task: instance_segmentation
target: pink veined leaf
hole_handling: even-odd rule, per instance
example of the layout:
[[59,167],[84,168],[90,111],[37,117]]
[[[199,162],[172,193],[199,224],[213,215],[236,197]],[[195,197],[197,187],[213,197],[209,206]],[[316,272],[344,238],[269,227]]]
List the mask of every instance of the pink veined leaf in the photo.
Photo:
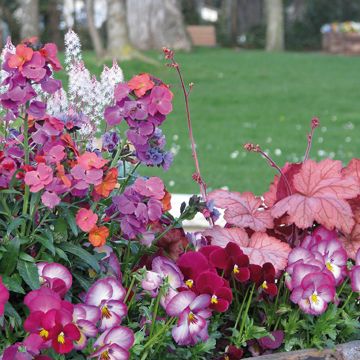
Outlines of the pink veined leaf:
[[237,228],[223,228],[216,226],[213,228],[205,231],[203,234],[212,238],[211,245],[216,245],[224,247],[230,242],[238,244],[242,251],[249,256],[250,263],[260,265],[262,265],[267,262],[271,262],[277,271],[283,270],[287,265],[288,254],[290,253],[291,249],[288,244],[266,234],[267,233],[255,232],[250,239],[244,230]]
[[349,162],[348,166],[342,169],[342,174],[346,176],[351,176],[357,179],[360,185],[360,159],[356,158],[354,158]]
[[273,219],[270,212],[261,207],[262,201],[259,197],[255,197],[252,193],[248,192],[240,193],[223,190],[216,190],[209,194],[208,198],[214,201],[216,207],[223,208],[225,209],[224,218],[229,224],[244,228],[249,228],[255,231],[266,231],[266,229],[273,227]]
[[350,234],[343,237],[342,238],[343,244],[347,252],[349,258],[355,259],[356,254],[358,250],[360,247],[360,196],[355,199],[350,200],[350,204],[354,215],[355,223],[355,224]]
[[318,163],[312,160],[307,160],[303,165],[299,173],[294,176],[294,186],[296,193],[281,200],[273,206],[271,213],[276,219],[286,213],[289,215],[289,222],[294,223],[300,228],[304,229],[310,227],[315,221],[329,229],[337,228],[347,234],[350,233],[354,224],[353,214],[350,206],[346,199],[351,199],[356,197],[360,192],[360,187],[357,181],[354,177],[346,177],[341,174],[342,166],[340,161],[335,161],[330,159],[326,159]]

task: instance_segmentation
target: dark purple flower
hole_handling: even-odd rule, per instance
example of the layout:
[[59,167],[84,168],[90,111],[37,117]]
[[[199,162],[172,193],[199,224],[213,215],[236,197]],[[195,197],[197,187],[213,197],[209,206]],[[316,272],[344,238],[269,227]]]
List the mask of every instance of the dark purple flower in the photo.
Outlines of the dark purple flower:
[[103,149],[108,151],[111,152],[115,150],[120,141],[120,137],[117,132],[106,132],[102,137],[102,145]]

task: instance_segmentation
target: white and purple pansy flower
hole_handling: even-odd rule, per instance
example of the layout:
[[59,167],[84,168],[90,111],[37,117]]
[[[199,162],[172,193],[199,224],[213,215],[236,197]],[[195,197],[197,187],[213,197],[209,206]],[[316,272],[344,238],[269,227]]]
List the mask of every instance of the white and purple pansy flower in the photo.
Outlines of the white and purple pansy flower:
[[295,288],[292,293],[290,298],[294,303],[298,304],[301,309],[306,313],[313,315],[319,315],[323,313],[326,309],[329,302],[333,301],[336,292],[335,287],[335,282],[333,277],[325,273],[318,272],[316,273],[311,273],[306,275],[301,282],[301,285]]
[[87,343],[87,338],[92,338],[96,336],[98,332],[97,324],[101,317],[101,312],[99,308],[91,305],[79,304],[74,305],[73,320],[74,323],[77,327],[81,335],[80,339],[74,344],[74,349],[81,350],[85,348]]
[[133,332],[129,329],[125,327],[121,326],[117,326],[102,333],[93,346],[97,349],[89,358],[96,358],[99,360],[128,360],[130,355],[128,350],[130,349],[134,342],[134,336]]
[[123,318],[127,313],[127,308],[123,301],[125,297],[126,292],[121,283],[113,277],[108,277],[96,281],[89,290],[85,298],[85,304],[95,306],[99,308],[101,312],[100,330],[103,331],[111,328],[120,324]]
[[177,344],[182,345],[193,345],[200,341],[206,341],[208,338],[208,323],[207,319],[211,316],[211,311],[208,309],[211,302],[211,296],[207,294],[202,294],[197,296],[193,291],[183,291],[174,296],[167,305],[166,311],[169,316],[177,316],[179,319],[177,324],[172,331],[172,335]]
[[64,266],[58,263],[53,263],[41,262],[36,264],[38,271],[40,279],[40,283],[47,286],[57,293],[63,298],[72,285],[72,276],[69,270]]
[[350,271],[350,275],[352,291],[359,293],[360,293],[360,248],[359,248],[356,254],[355,264]]

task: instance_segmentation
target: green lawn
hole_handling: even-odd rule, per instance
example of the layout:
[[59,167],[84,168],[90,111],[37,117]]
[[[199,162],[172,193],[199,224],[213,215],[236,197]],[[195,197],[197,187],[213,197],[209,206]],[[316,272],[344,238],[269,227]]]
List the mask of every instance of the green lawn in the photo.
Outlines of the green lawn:
[[[270,54],[258,51],[239,51],[218,48],[214,49],[196,49],[189,54],[179,53],[177,59],[181,64],[186,81],[196,83],[191,96],[192,119],[203,175],[210,189],[224,186],[237,191],[252,191],[258,193],[265,191],[274,173],[258,155],[245,153],[241,145],[246,142],[258,143],[281,165],[288,161],[296,161],[303,156],[306,146],[306,134],[309,128],[308,124],[313,116],[319,116],[322,125],[317,131],[311,155],[317,159],[330,156],[347,162],[351,157],[360,155],[360,81],[360,58],[353,57],[298,53]],[[166,174],[160,169],[150,169],[147,174],[161,176],[172,192],[197,192],[197,186],[192,181],[191,176],[194,170],[187,133],[183,101],[175,71],[164,66],[161,55],[152,52],[151,56],[159,59],[161,65],[155,66],[135,61],[121,63],[126,79],[139,72],[149,72],[171,84],[175,93],[174,110],[163,127],[169,146],[176,149],[177,153],[172,167]],[[99,74],[101,67],[91,53],[85,53],[85,62],[94,73]]]

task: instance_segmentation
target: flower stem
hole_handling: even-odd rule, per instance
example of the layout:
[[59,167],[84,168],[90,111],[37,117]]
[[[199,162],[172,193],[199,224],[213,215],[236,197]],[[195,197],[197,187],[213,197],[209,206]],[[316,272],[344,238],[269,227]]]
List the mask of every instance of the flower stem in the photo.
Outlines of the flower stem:
[[131,293],[131,292],[136,280],[134,276],[133,277],[129,286],[128,290],[124,299],[124,303],[126,303]]
[[[174,53],[169,50],[164,48],[163,49],[167,59],[171,60],[171,67],[175,68],[177,72],[181,85],[182,90],[184,97],[185,102],[186,114],[189,136],[191,142],[192,154],[194,160],[196,172],[193,177],[195,181],[199,184],[201,194],[205,202],[207,201],[206,184],[201,175],[200,167],[196,147],[196,145],[193,133],[191,117],[189,102],[189,95],[192,88],[192,84],[190,84],[189,90],[187,90],[182,75],[179,64],[175,61],[174,57]],[[172,54],[169,56],[166,54]]]
[[[28,123],[28,117],[27,115],[22,119],[24,120],[24,124],[23,128],[24,132],[24,155],[25,165],[29,165],[30,161],[30,156],[29,139],[29,135],[28,130],[29,132]],[[24,195],[23,204],[22,214],[24,217],[27,213],[29,200],[30,191],[29,190],[29,186],[25,184],[25,191]],[[26,232],[26,226],[27,222],[26,220],[22,223],[21,230],[21,236],[24,236]]]
[[354,293],[352,290],[344,303],[340,309],[340,310],[344,310],[347,305],[352,297],[352,296]]
[[160,301],[160,299],[162,295],[162,291],[161,288],[157,296],[154,307],[153,313],[151,326],[150,331],[150,338],[151,338],[154,332],[156,325],[156,320],[159,307]]
[[238,339],[241,340],[243,333],[243,329],[244,331],[245,324],[248,314],[249,309],[251,304],[251,302],[255,288],[255,282],[252,286],[248,299],[245,310],[244,311],[243,316],[240,327]]
[[243,300],[239,311],[235,322],[234,329],[236,329],[238,325],[240,319],[244,306],[245,303],[248,295],[249,291],[250,288],[248,287],[247,289]]

